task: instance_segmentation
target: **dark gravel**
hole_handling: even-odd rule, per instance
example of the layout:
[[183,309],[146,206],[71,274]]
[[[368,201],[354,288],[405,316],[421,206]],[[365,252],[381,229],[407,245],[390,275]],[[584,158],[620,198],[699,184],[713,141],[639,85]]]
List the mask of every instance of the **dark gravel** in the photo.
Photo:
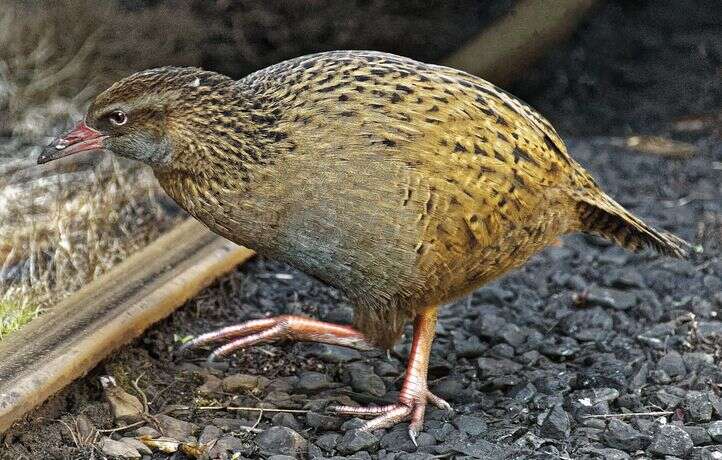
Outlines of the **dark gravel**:
[[[353,308],[334,290],[286,266],[262,259],[252,261],[206,290],[172,316],[43,407],[31,419],[4,438],[13,459],[21,452],[33,458],[91,457],[92,447],[77,446],[59,419],[71,426],[111,428],[113,424],[96,377],[110,372],[128,392],[135,377],[149,399],[151,412],[189,441],[214,442],[211,458],[229,458],[236,451],[244,458],[287,458],[295,456],[368,459],[485,458],[720,458],[722,450],[722,368],[722,323],[718,317],[722,302],[722,148],[717,127],[708,125],[689,133],[670,130],[679,115],[692,116],[719,110],[719,84],[661,43],[651,39],[645,52],[654,53],[693,91],[709,79],[705,88],[717,91],[694,106],[672,107],[665,95],[651,96],[647,85],[621,82],[606,67],[598,72],[599,87],[624,92],[629,101],[645,100],[653,115],[630,121],[627,113],[614,117],[596,115],[618,113],[617,98],[563,91],[553,84],[529,100],[547,108],[557,101],[563,109],[550,111],[575,137],[566,136],[570,149],[610,194],[647,221],[690,240],[701,250],[688,261],[664,259],[649,253],[631,254],[595,237],[572,235],[537,255],[521,269],[442,310],[428,376],[432,390],[455,406],[454,414],[430,408],[416,448],[406,436],[406,425],[369,434],[356,431],[360,421],[326,414],[326,405],[355,401],[362,404],[391,402],[397,394],[409,345],[406,339],[387,354],[381,351],[361,352],[320,344],[282,344],[257,347],[210,366],[205,363],[203,350],[175,364],[171,352],[184,337],[232,323],[279,313],[304,314],[331,321],[349,322]],[[709,43],[709,25],[701,27],[699,14],[673,14],[667,1],[627,9],[612,1],[565,49],[593,55],[599,42],[625,47],[630,29],[641,28],[658,37],[672,22],[689,43]],[[661,136],[681,136],[698,150],[692,158],[672,160],[621,147],[609,137],[636,127]],[[576,54],[560,52],[539,67],[551,78],[566,70],[569,81],[581,81],[586,68],[575,68]],[[649,59],[620,60],[621,52],[611,52],[602,61],[646,76]],[[152,425],[106,435],[113,439],[154,433]],[[605,27],[612,28],[621,11],[628,13],[615,42]],[[276,409],[268,412],[198,408],[228,406]],[[156,454],[144,458],[188,459],[187,454]],[[707,53],[705,64],[720,67],[715,53]],[[688,11],[705,3],[684,1]]]

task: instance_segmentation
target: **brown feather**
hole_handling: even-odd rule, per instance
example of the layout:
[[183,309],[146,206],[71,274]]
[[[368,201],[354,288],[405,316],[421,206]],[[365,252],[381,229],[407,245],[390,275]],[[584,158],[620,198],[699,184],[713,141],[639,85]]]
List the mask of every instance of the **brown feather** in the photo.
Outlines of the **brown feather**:
[[118,83],[97,99],[92,110],[100,113],[119,101],[139,106],[155,104],[164,108],[163,127],[173,148],[172,162],[153,166],[160,183],[179,204],[218,233],[234,241],[291,264],[343,290],[357,306],[355,324],[372,342],[389,347],[399,338],[405,322],[426,306],[446,303],[515,268],[563,234],[580,230],[599,234],[632,249],[647,245],[667,255],[682,256],[682,240],[651,229],[604,194],[582,167],[569,156],[565,146],[548,121],[524,103],[486,81],[454,69],[426,64],[394,55],[365,51],[336,51],[300,57],[266,68],[238,81],[197,69],[162,69],[136,74]]

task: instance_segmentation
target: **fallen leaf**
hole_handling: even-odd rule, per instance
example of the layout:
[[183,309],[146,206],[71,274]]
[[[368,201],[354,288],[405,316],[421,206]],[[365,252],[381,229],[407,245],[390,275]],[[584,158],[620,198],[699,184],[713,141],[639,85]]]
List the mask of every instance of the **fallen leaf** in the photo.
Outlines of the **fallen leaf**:
[[142,420],[144,413],[144,409],[143,405],[138,398],[126,392],[118,386],[113,376],[100,376],[100,382],[103,387],[105,396],[110,405],[111,412],[115,420],[125,423],[132,423]]
[[165,453],[173,453],[178,451],[181,444],[181,442],[173,438],[168,437],[164,437],[152,438],[148,436],[141,436],[136,439],[142,442],[147,446],[152,449],[158,450]]

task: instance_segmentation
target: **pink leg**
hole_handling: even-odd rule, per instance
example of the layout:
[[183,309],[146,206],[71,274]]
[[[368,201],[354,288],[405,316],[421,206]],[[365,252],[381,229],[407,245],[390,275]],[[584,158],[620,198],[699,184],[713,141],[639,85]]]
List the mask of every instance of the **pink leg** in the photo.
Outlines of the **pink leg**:
[[234,351],[250,347],[257,344],[285,340],[306,341],[319,342],[365,350],[369,350],[374,347],[366,340],[362,334],[349,326],[328,323],[299,316],[285,315],[275,317],[250,321],[201,335],[186,344],[181,348],[180,352],[209,343],[227,340],[228,342],[211,353],[208,358],[211,361],[217,358],[226,356]]
[[430,351],[435,332],[437,312],[437,307],[431,307],[419,313],[414,321],[414,336],[407,366],[407,371],[397,403],[385,406],[372,407],[335,406],[329,409],[340,414],[363,416],[378,416],[368,422],[360,429],[369,431],[389,427],[406,420],[410,420],[409,433],[415,444],[417,435],[422,429],[426,404],[430,402],[438,407],[451,411],[451,406],[445,401],[429,392],[427,385],[427,374]]
[[[451,407],[447,402],[431,393],[427,387],[427,374],[429,357],[436,326],[437,307],[432,307],[418,313],[414,323],[414,336],[407,366],[407,371],[397,403],[385,406],[371,407],[336,406],[329,409],[340,414],[363,416],[376,416],[361,428],[368,431],[389,427],[406,420],[410,420],[409,433],[415,444],[418,432],[422,429],[425,410],[428,401],[438,407],[451,411]],[[349,326],[333,324],[298,316],[285,315],[271,318],[250,321],[201,335],[183,346],[181,351],[207,344],[224,340],[228,342],[211,353],[207,359],[211,360],[257,344],[283,340],[310,341],[319,342],[365,350],[374,348],[362,334]]]

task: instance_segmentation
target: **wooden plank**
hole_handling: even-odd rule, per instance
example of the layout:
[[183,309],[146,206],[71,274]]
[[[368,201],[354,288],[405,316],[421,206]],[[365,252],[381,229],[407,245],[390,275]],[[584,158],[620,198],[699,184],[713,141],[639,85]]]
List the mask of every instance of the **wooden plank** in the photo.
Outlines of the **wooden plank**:
[[4,431],[16,420],[75,379],[84,375],[114,350],[138,336],[152,324],[164,318],[222,274],[228,272],[254,254],[251,250],[238,246],[211,232],[195,220],[187,220],[101,277],[69,297],[49,311],[0,343],[0,432]]
[[479,76],[497,85],[505,85],[523,75],[523,71],[533,64],[548,49],[570,35],[598,0],[521,0],[513,7],[511,12],[497,21],[441,63],[445,65],[460,69]]

